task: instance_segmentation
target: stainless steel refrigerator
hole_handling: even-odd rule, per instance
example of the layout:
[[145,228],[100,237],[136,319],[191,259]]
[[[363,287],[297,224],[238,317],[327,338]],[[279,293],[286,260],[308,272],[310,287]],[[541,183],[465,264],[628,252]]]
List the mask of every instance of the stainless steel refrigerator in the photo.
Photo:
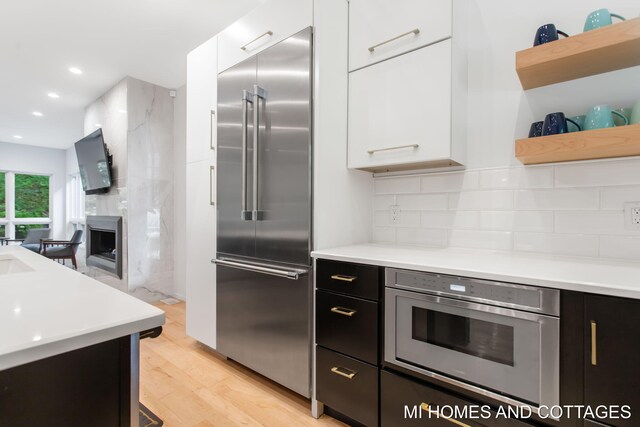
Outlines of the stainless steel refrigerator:
[[218,149],[217,190],[218,210],[216,267],[217,277],[217,351],[306,397],[310,396],[312,266],[310,257],[311,233],[312,45],[312,28],[307,28],[227,70],[218,75]]

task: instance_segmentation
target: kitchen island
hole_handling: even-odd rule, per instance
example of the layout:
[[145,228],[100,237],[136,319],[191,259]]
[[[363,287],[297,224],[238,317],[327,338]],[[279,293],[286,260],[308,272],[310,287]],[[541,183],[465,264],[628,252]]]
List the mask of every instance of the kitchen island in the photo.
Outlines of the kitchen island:
[[0,248],[0,324],[0,426],[59,425],[138,426],[138,395],[139,333],[164,325],[164,311],[25,249],[15,246]]

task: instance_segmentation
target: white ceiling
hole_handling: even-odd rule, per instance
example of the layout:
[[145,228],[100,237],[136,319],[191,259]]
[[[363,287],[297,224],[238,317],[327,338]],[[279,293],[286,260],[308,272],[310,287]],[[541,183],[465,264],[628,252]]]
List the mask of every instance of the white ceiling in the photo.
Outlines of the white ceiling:
[[[169,88],[178,88],[186,83],[186,54],[259,4],[261,0],[0,0],[0,141],[57,148],[68,148],[82,136],[84,108],[127,75]],[[83,72],[82,76],[69,73],[69,67],[79,67]],[[60,99],[51,99],[47,95],[50,91],[59,94]],[[32,115],[33,110],[43,112],[42,118]],[[16,139],[13,135],[20,135],[23,139]]]

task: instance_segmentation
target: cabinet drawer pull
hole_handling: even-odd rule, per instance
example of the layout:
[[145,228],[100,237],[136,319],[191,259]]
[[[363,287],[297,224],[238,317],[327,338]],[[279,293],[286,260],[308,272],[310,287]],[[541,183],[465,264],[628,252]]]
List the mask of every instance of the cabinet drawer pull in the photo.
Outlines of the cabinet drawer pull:
[[368,48],[369,52],[373,53],[375,49],[379,47],[402,38],[411,34],[418,35],[421,31],[417,28],[405,33],[404,33],[392,38],[375,45]]
[[411,144],[407,145],[404,145],[400,146],[390,147],[378,149],[368,150],[367,153],[371,155],[380,152],[409,148],[413,148],[415,149],[419,148],[419,144]]
[[450,422],[461,427],[471,427],[471,426],[460,421],[456,420],[452,418],[441,416],[438,412],[431,409],[429,404],[423,402],[420,406],[423,411],[432,413],[432,414],[436,415],[437,418],[445,420]]
[[351,380],[356,376],[357,372],[349,370],[345,368],[339,367],[332,367],[331,370],[332,373],[339,375],[348,379]]
[[357,311],[355,310],[342,307],[332,307],[330,310],[331,312],[342,315],[350,317],[352,317]]
[[598,365],[597,364],[597,345],[596,341],[597,337],[597,326],[596,322],[592,320],[591,323],[591,364],[594,366]]
[[244,45],[240,47],[241,50],[246,51],[248,46],[263,37],[269,35],[267,36],[272,36],[273,34],[274,33],[270,30],[267,31],[254,39],[248,42]]
[[336,275],[332,275],[331,278],[331,279],[340,281],[351,282],[355,281],[357,278],[358,277],[354,276],[338,275],[340,274]]

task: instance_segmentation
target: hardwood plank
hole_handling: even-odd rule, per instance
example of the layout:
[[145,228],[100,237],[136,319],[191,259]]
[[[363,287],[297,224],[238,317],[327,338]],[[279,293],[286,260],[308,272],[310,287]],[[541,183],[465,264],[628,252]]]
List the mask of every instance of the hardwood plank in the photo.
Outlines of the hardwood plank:
[[165,311],[167,321],[160,338],[141,340],[140,385],[140,401],[162,419],[167,427],[252,426],[345,426],[340,422],[325,415],[317,420],[310,416],[310,402],[302,397],[233,361],[228,360],[186,335],[185,328],[185,303],[170,305],[154,304]]
[[640,124],[554,135],[532,138],[520,139],[516,141],[515,156],[524,164],[534,164],[619,157],[634,156],[640,155]]
[[523,89],[530,89],[629,67],[640,65],[640,18],[634,18],[621,23],[618,23],[527,49],[516,53],[516,70],[520,79]]

